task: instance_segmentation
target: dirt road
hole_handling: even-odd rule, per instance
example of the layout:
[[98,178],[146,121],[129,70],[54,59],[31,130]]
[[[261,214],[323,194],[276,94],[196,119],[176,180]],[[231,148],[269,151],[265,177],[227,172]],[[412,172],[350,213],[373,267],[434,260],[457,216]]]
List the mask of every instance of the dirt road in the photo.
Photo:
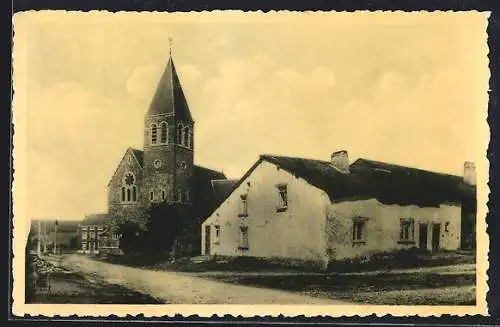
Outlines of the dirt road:
[[93,260],[82,255],[65,255],[59,263],[66,268],[86,275],[90,277],[101,279],[109,283],[119,285],[154,297],[170,304],[350,304],[350,303],[328,299],[305,296],[290,292],[238,285],[233,285],[200,278],[177,272],[156,271],[123,266]]

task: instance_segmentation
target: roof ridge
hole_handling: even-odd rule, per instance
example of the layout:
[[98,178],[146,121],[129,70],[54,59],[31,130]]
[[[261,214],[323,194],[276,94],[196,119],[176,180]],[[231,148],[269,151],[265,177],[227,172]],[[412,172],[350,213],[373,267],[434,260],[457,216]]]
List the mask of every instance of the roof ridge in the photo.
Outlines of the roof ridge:
[[203,169],[208,170],[222,174],[224,174],[223,172],[215,169],[210,168],[196,164],[193,166]]
[[310,158],[305,157],[301,157],[287,156],[281,155],[265,154],[261,154],[260,157],[262,158],[269,157],[282,158],[297,159],[302,160],[306,160],[315,161],[323,163],[330,163],[329,161],[325,160]]
[[389,162],[386,162],[382,161],[363,158],[359,158],[351,164],[349,165],[351,166],[357,162],[360,161],[364,161],[371,162],[377,164],[384,164],[393,166],[405,169],[410,169],[426,173],[435,174],[454,177],[462,178],[462,176],[453,174],[435,171],[429,170],[424,169],[411,166],[402,165]]

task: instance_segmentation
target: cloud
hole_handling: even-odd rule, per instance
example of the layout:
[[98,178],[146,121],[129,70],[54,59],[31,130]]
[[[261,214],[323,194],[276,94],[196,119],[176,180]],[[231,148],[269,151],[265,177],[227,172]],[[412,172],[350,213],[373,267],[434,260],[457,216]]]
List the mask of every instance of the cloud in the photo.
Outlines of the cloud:
[[50,88],[36,88],[32,90],[28,104],[27,126],[28,188],[29,210],[39,216],[51,216],[55,211],[63,218],[81,218],[84,214],[94,211],[105,211],[107,206],[106,186],[127,145],[142,146],[142,124],[138,124],[143,118],[144,111],[140,103],[128,98],[98,98],[75,83],[61,83]]
[[[203,122],[197,129],[195,137],[197,142],[198,155],[202,156],[210,164],[217,166],[223,165],[219,151],[232,151],[231,160],[233,167],[240,167],[238,171],[229,169],[228,174],[235,175],[241,174],[248,165],[261,153],[294,153],[301,144],[306,148],[314,138],[315,131],[309,127],[316,119],[310,120],[307,113],[311,106],[321,106],[314,109],[314,115],[331,105],[331,94],[337,82],[334,72],[323,66],[312,66],[310,70],[301,71],[291,68],[284,68],[261,54],[251,57],[237,58],[223,63],[218,67],[215,76],[206,80],[201,90],[201,99],[197,102],[211,109],[195,114],[197,120]],[[214,140],[218,140],[216,148],[214,150]],[[297,133],[289,133],[291,127]],[[245,149],[245,151],[234,151],[234,149]]]
[[133,68],[132,72],[126,82],[126,89],[128,94],[139,99],[149,99],[152,97],[160,76],[162,68],[155,64],[147,64],[149,65],[144,65]]
[[200,82],[202,78],[202,74],[201,73],[196,66],[195,66],[191,64],[187,64],[180,66],[178,70],[179,78],[182,80],[183,84],[189,85],[193,85],[193,86]]

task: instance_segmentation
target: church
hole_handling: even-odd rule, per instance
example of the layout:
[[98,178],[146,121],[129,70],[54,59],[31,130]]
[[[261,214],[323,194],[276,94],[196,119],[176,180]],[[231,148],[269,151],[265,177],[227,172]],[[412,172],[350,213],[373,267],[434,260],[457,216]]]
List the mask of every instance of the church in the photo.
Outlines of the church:
[[112,234],[110,227],[125,222],[133,222],[144,229],[148,219],[148,209],[152,204],[164,202],[182,204],[191,207],[196,220],[204,219],[211,213],[224,197],[225,185],[229,182],[223,173],[194,164],[194,155],[195,145],[194,141],[195,125],[172,58],[171,53],[169,59],[144,118],[144,145],[142,150],[128,147],[108,183],[108,212],[99,224],[108,227],[100,234],[100,239],[91,249],[82,241],[82,252],[99,252],[100,249],[110,247],[110,243],[114,243],[111,247],[118,248],[117,241],[107,242],[118,238]]

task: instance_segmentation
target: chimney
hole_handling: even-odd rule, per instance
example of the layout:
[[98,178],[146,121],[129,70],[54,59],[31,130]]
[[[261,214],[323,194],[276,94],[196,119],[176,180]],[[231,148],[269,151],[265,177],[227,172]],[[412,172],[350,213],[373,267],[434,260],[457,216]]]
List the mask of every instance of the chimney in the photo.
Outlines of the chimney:
[[349,161],[348,154],[346,150],[343,150],[332,153],[331,158],[331,165],[338,169],[339,170],[345,173],[349,173]]
[[476,171],[475,164],[472,162],[466,161],[464,164],[464,170],[463,179],[465,183],[472,185],[476,185]]

